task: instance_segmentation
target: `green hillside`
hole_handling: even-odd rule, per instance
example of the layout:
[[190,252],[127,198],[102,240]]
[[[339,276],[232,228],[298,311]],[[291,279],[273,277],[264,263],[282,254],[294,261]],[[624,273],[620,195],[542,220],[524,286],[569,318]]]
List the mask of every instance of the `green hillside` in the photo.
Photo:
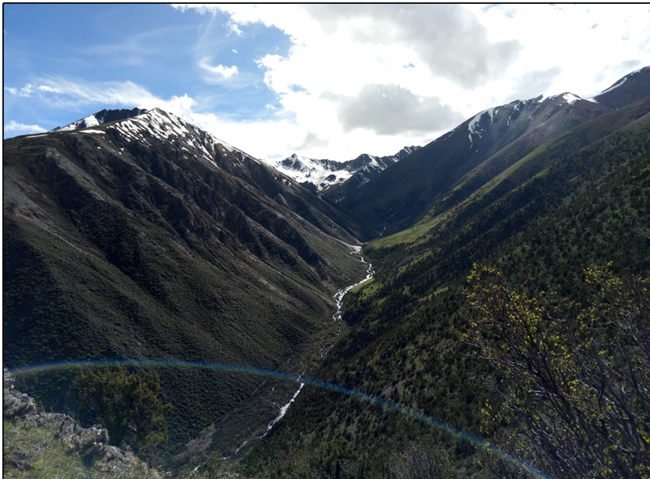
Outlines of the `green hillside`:
[[[448,134],[449,142],[434,142],[379,174],[357,195],[339,203],[328,202],[237,149],[226,148],[206,133],[160,110],[94,127],[93,133],[70,131],[4,141],[4,227],[3,333],[5,366],[18,372],[17,387],[33,396],[44,410],[69,414],[84,427],[103,423],[115,448],[127,449],[176,477],[337,478],[646,478],[650,472],[650,323],[650,97],[610,108],[585,100],[572,104],[559,97],[510,103],[500,114],[483,112]],[[17,470],[25,456],[40,468],[45,456],[28,454],[30,440],[47,443],[55,463],[63,453],[59,439],[9,417],[5,450]],[[370,261],[374,276],[345,295],[343,321],[331,321],[337,308],[336,291],[361,280],[368,269]],[[365,243],[360,258],[358,238],[368,238],[385,227],[397,233]],[[98,478],[74,457],[72,470]],[[473,150],[479,139],[487,149]],[[358,219],[354,212],[375,212]]]
[[[352,252],[353,236],[346,231],[346,223],[353,229],[354,220],[297,185],[282,183],[267,166],[221,148],[210,163],[197,153],[163,141],[130,142],[106,124],[94,134],[67,132],[53,133],[36,138],[22,137],[4,141],[4,227],[3,332],[5,366],[12,368],[62,362],[132,359],[199,361],[286,370],[298,374],[317,357],[320,348],[333,342],[338,330],[331,320],[335,307],[333,296],[337,289],[359,280],[366,268]],[[236,411],[257,396],[283,403],[292,392],[260,378],[214,371],[160,367],[156,372],[160,374],[170,438],[151,454],[159,461],[173,460],[194,437],[230,414],[240,418],[223,447],[225,453],[275,417],[277,409],[270,404],[248,415]],[[20,387],[52,410],[74,412],[75,404],[69,387],[77,371],[38,373],[19,378]],[[195,129],[190,131],[198,143],[206,135]]]
[[[591,390],[615,397],[649,373],[647,349],[649,306],[643,296],[630,296],[624,285],[646,291],[650,268],[650,125],[646,101],[616,115],[622,121],[603,120],[590,126],[600,132],[594,135],[586,124],[541,147],[488,191],[478,192],[460,205],[437,216],[434,208],[429,219],[397,235],[369,243],[363,249],[378,270],[374,281],[347,298],[344,318],[353,329],[330,354],[318,372],[319,378],[409,407],[491,442],[553,477],[646,477],[648,469],[646,437],[650,431],[644,394],[625,393],[613,407],[619,415],[601,416],[602,430],[590,423],[576,436],[552,407],[555,400],[575,401],[572,394],[541,389],[533,401],[516,393],[526,387],[542,387],[490,351],[506,340],[503,329],[488,329],[485,318],[496,311],[476,303],[484,288],[501,277],[511,305],[523,311],[537,306],[537,340],[558,341],[550,356],[561,357],[559,351],[576,351],[575,360],[553,371],[578,378],[581,364],[597,360],[592,349],[583,348],[587,338],[574,330],[579,321],[588,321],[592,339],[612,367],[588,378]],[[524,470],[449,432],[380,406],[369,406],[358,399],[308,388],[265,442],[243,460],[251,472],[260,467],[271,476],[300,477],[304,470],[315,474],[328,460],[333,472],[337,463],[343,477],[390,477],[404,458],[436,453],[449,461],[450,474],[436,477],[495,477],[523,477]],[[619,307],[636,309],[635,326],[642,335],[638,346],[625,330],[614,327]],[[531,433],[542,419],[556,418],[557,431],[547,442]],[[583,390],[579,414],[592,414],[599,404]],[[554,459],[548,451],[573,442],[571,458]],[[477,271],[468,283],[473,263],[491,265],[500,277]],[[617,353],[630,354],[635,376],[622,378],[625,361]],[[601,293],[608,289],[613,299],[606,314]],[[581,444],[598,433],[601,442],[593,447]],[[508,407],[486,416],[485,405]]]

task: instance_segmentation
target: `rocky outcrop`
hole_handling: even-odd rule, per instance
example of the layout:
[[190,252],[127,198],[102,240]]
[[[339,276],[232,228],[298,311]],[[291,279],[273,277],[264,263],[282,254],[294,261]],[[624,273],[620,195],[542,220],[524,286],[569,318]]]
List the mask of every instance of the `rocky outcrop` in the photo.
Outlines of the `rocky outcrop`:
[[[70,416],[58,413],[48,413],[40,410],[33,398],[24,393],[17,391],[14,387],[14,378],[5,368],[3,377],[4,416],[5,420],[21,423],[24,430],[40,429],[46,436],[54,441],[65,444],[70,454],[78,454],[84,464],[97,470],[109,473],[116,473],[125,478],[148,478],[155,479],[161,477],[159,473],[137,458],[128,446],[121,448],[108,445],[109,437],[108,432],[99,426],[93,426],[89,428],[82,427]],[[34,462],[34,454],[38,455],[39,448],[35,447],[30,449],[30,454],[19,454],[22,460],[16,461],[5,461],[4,468],[26,470],[32,469],[30,462]],[[4,441],[11,440],[6,435]]]

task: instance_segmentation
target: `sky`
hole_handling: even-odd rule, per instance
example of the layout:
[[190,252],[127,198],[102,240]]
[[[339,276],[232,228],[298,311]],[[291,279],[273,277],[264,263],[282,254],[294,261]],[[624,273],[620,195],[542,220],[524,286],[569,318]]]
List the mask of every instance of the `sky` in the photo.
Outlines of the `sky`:
[[346,161],[364,153],[381,156],[395,153],[404,146],[427,144],[480,111],[517,100],[570,92],[585,98],[594,96],[631,71],[650,65],[650,7],[646,5],[450,5],[358,4],[330,5],[265,4],[189,5],[85,4],[3,4],[3,113],[4,137],[43,132],[67,124],[106,108],[161,107],[208,131],[224,141],[260,159],[282,159],[294,153],[309,157]]

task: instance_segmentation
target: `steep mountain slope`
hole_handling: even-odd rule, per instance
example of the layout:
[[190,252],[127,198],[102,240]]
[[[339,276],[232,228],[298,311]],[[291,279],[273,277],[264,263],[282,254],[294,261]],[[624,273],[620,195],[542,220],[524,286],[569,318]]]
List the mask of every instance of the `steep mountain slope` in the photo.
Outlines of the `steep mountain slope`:
[[[64,361],[129,358],[203,361],[302,372],[321,347],[331,344],[338,327],[331,322],[334,305],[332,294],[340,287],[354,282],[365,274],[365,267],[354,254],[357,234],[364,229],[353,219],[259,161],[170,114],[158,109],[88,129],[85,121],[77,125],[80,129],[12,139],[4,142],[4,362],[9,367]],[[272,382],[249,376],[169,367],[159,370],[169,411],[170,441],[164,451],[172,451],[252,397],[270,394],[270,401],[253,414],[244,415],[230,445],[236,446],[251,430],[266,424],[278,413],[271,401],[284,401],[292,393],[281,386],[271,394]],[[68,383],[75,372],[66,371],[59,374],[41,374],[24,383],[26,390],[50,407],[64,408]]]
[[328,196],[337,201],[344,197],[348,189],[354,189],[359,187],[372,179],[380,172],[404,158],[418,149],[418,146],[405,147],[395,154],[381,157],[365,154],[360,155],[353,160],[342,162],[337,162],[325,159],[312,159],[295,154],[271,165],[277,169],[309,189],[316,192],[328,192]]
[[619,80],[598,95],[594,97],[594,100],[611,108],[617,109],[650,95],[650,82],[648,78],[650,74],[650,66],[648,66],[632,72]]
[[467,120],[450,132],[427,145],[346,197],[341,205],[374,222],[376,227],[392,233],[412,225],[428,210],[441,194],[452,193],[445,204],[449,208],[547,141],[587,121],[647,96],[647,86],[650,82],[650,68],[644,68],[617,82],[617,87],[606,91],[594,99],[585,100],[569,93],[515,102],[486,110]]
[[[289,475],[327,464],[352,477],[362,469],[368,478],[396,473],[402,454],[439,464],[441,460],[453,470],[452,477],[494,477],[480,471],[475,460],[479,442],[471,444],[453,431],[458,429],[485,439],[553,477],[576,477],[575,469],[564,469],[565,474],[550,473],[560,468],[553,458],[525,442],[531,431],[520,427],[534,415],[507,421],[506,411],[489,422],[486,401],[498,408],[513,377],[491,368],[481,355],[473,355],[471,340],[478,315],[468,296],[467,278],[475,262],[496,264],[503,272],[514,298],[533,295],[539,306],[553,305],[552,315],[569,308],[568,319],[578,314],[572,308],[585,307],[594,318],[590,338],[603,334],[614,345],[628,342],[599,317],[601,287],[585,282],[585,270],[612,262],[614,271],[624,278],[635,275],[650,278],[648,219],[650,200],[650,97],[587,122],[546,143],[505,172],[497,185],[478,191],[456,206],[431,215],[412,229],[367,244],[363,249],[378,270],[374,280],[350,294],[343,319],[353,327],[319,369],[317,378],[403,405],[451,425],[451,430],[424,422],[386,407],[368,406],[357,395],[349,396],[308,387],[270,437],[244,460],[249,472],[263,462],[271,474],[289,471]],[[607,474],[601,459],[607,446],[600,444],[595,452],[579,450],[573,465],[588,475]],[[520,465],[489,454],[480,456],[483,466],[495,471],[496,477],[523,477]],[[619,477],[642,477],[648,465],[642,452],[616,465]],[[600,350],[607,364],[617,363],[619,351],[611,345]],[[563,347],[576,353],[582,344],[565,332]],[[650,432],[648,417],[639,412],[637,425],[642,434]],[[534,405],[543,411],[545,395],[529,394]],[[559,435],[567,449],[583,439]],[[618,447],[639,451],[632,439],[625,439]],[[587,352],[578,361],[598,361]],[[578,399],[587,404],[594,398],[589,394]],[[426,452],[432,449],[447,451],[437,456]],[[606,435],[613,422],[602,425]],[[507,442],[507,437],[520,438],[518,443]],[[648,375],[647,354],[642,361]]]

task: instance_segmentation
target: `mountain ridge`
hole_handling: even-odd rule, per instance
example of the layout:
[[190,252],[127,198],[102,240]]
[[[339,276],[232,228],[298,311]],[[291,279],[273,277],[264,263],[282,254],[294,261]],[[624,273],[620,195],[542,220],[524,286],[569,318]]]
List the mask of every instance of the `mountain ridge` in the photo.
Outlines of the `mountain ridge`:
[[[373,222],[376,228],[385,228],[388,234],[413,225],[440,195],[457,187],[462,178],[480,164],[489,162],[498,156],[502,159],[493,162],[497,167],[480,181],[473,183],[469,191],[477,188],[546,141],[587,121],[614,109],[595,99],[582,99],[575,95],[566,93],[547,97],[541,96],[525,101],[517,100],[507,104],[485,110],[469,118],[452,130],[426,145],[388,170],[378,174],[376,178],[353,192],[342,201],[342,206]],[[619,79],[620,87],[609,89],[593,98],[606,102],[625,94],[627,105],[650,94],[647,90],[650,83],[650,68],[646,67],[631,74],[635,81],[627,83]]]
[[330,160],[308,158],[294,153],[289,157],[270,164],[277,169],[313,191],[321,193],[334,189],[338,191],[342,189],[358,187],[374,178],[378,173],[417,150],[417,145],[403,148],[395,154],[381,157],[367,154],[362,154],[352,160],[337,162]]
[[60,126],[50,130],[52,132],[78,130],[128,118],[146,113],[149,110],[138,108],[134,108],[130,110],[126,109],[113,109],[111,110],[105,109],[76,121],[64,126]]
[[[180,359],[261,367],[269,369],[289,368],[299,375],[336,336],[339,327],[330,320],[335,309],[334,292],[364,276],[366,267],[355,254],[357,250],[356,230],[363,231],[356,220],[255,159],[168,113],[152,110],[141,115],[76,130],[58,131],[34,137],[18,137],[4,142],[4,317],[5,365],[12,368],[33,363],[123,358]],[[282,402],[288,388],[253,378],[206,372],[178,371],[172,367],[160,372],[168,402],[186,407],[173,409],[170,418],[170,443],[160,452],[159,461],[214,422],[261,394]],[[66,409],[71,372],[55,375],[44,375],[26,391],[51,408]],[[255,415],[240,415],[238,433],[230,439],[232,448],[244,440],[242,436],[268,423],[278,414],[268,403]]]
[[[205,467],[205,477],[235,469],[246,477],[322,474],[369,477],[395,473],[401,461],[415,456],[437,459],[459,477],[482,477],[475,446],[391,411],[358,403],[363,394],[375,395],[439,419],[479,437],[485,431],[480,409],[504,399],[487,386],[508,387],[511,379],[470,353],[476,314],[469,303],[467,278],[474,263],[498,264],[513,291],[544,303],[562,297],[570,304],[597,304],[584,283],[584,268],[612,262],[616,273],[648,274],[647,218],[650,139],[649,67],[628,74],[591,100],[567,93],[515,102],[479,112],[436,140],[391,164],[359,187],[348,182],[316,194],[270,166],[172,114],[155,108],[135,115],[101,112],[73,123],[70,129],[4,141],[4,314],[5,364],[10,367],[68,360],[133,358],[226,364],[308,375],[362,394],[348,397],[307,388],[296,398],[296,383],[214,370],[160,368],[163,399],[169,403],[170,444],[160,446],[153,459],[180,474]],[[21,383],[52,408],[72,407],[67,388],[75,374],[69,371],[54,377],[38,373]],[[375,277],[346,295],[342,321],[332,322],[335,291],[364,277],[367,268],[358,249],[374,264]],[[517,422],[489,424],[489,440],[508,451],[507,434],[519,434]],[[556,470],[551,456],[535,456],[541,448],[514,449],[517,459]],[[268,430],[280,404],[292,404],[285,417]],[[359,165],[375,159],[362,154]]]

